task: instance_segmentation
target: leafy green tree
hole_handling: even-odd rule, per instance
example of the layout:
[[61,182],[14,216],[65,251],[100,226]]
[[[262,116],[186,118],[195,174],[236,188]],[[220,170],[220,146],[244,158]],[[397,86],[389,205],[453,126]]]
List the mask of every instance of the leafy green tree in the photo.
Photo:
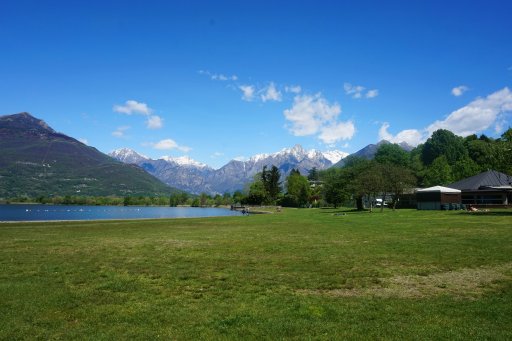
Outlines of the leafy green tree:
[[404,150],[397,144],[382,144],[378,149],[375,155],[374,160],[381,164],[390,164],[405,167],[409,166],[409,153]]
[[345,169],[335,168],[330,168],[320,173],[320,178],[323,183],[322,190],[323,198],[327,203],[332,205],[336,208],[342,204],[348,198],[350,194],[346,190],[346,183],[343,175]]
[[269,171],[266,166],[264,166],[261,175],[261,180],[263,184],[265,190],[266,198],[268,203],[275,203],[276,200],[281,191],[281,187],[280,178],[281,175],[279,169],[274,165],[273,164]]
[[241,203],[244,197],[244,195],[241,190],[240,192],[239,190],[233,193],[232,200],[233,204]]
[[313,167],[313,168],[309,170],[307,179],[310,181],[319,181],[320,178],[319,173],[316,167]]
[[422,161],[426,166],[430,166],[438,157],[443,156],[445,157],[448,164],[453,164],[467,155],[467,151],[465,147],[463,138],[457,136],[450,131],[442,129],[438,129],[432,135],[425,143],[422,150]]
[[443,155],[436,158],[429,167],[426,168],[424,179],[424,186],[428,187],[438,185],[446,185],[454,181],[451,167],[447,160],[446,156]]
[[481,172],[481,166],[480,166],[468,156],[464,156],[463,158],[453,165],[451,167],[454,181],[457,181],[477,174]]
[[354,183],[358,189],[358,191],[366,196],[367,200],[370,204],[370,213],[373,209],[373,204],[377,196],[385,191],[385,183],[383,174],[383,170],[384,166],[376,162],[371,162],[369,167],[368,167],[358,174]]
[[[417,180],[412,171],[412,170],[395,165],[388,165],[382,168],[382,172],[384,180],[384,192],[391,194],[392,200],[392,208],[394,211],[399,200],[407,190],[414,188]],[[384,205],[382,205],[380,210],[382,210]]]
[[207,206],[208,202],[208,201],[210,198],[208,194],[204,192],[202,193],[201,193],[199,198],[200,206],[203,207]]
[[308,203],[310,195],[310,186],[308,181],[306,177],[302,176],[298,170],[292,170],[286,181],[286,185],[287,195],[291,201],[296,204],[292,206],[304,207]]
[[262,180],[260,179],[256,179],[250,186],[248,195],[244,197],[241,201],[242,204],[260,205],[265,202],[267,196],[266,192],[265,187]]

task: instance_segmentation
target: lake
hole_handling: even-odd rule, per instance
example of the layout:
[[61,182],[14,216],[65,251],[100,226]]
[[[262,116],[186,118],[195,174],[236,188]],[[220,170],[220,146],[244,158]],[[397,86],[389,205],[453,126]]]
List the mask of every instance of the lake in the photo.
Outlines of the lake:
[[187,218],[204,217],[227,216],[238,216],[242,213],[223,208],[205,208],[183,207],[158,207],[136,206],[84,206],[74,205],[70,206],[64,205],[15,204],[10,205],[0,205],[0,221],[44,221],[67,220],[94,220],[117,219],[137,219],[160,218]]

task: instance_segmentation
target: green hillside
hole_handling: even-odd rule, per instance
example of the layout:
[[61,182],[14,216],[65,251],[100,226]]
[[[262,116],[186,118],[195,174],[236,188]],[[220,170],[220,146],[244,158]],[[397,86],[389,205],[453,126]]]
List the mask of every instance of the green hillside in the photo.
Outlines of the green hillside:
[[26,113],[0,117],[0,198],[5,198],[25,195],[31,197],[39,196],[64,195],[102,196],[113,195],[120,196],[133,195],[165,195],[178,191],[167,186],[135,165],[128,165],[117,161],[93,148],[65,135],[56,132],[42,121],[37,119]]

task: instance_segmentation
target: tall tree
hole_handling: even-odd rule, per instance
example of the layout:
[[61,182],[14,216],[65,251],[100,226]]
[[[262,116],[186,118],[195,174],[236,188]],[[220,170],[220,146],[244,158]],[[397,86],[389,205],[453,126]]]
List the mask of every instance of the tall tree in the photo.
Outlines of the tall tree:
[[309,170],[307,179],[310,181],[319,181],[319,173],[316,167],[313,167],[313,168]]
[[433,161],[431,165],[426,168],[424,179],[424,186],[428,187],[429,186],[441,185],[445,185],[454,181],[451,167],[447,160],[446,156],[443,155],[438,157]]
[[433,133],[431,137],[424,144],[422,152],[422,161],[427,166],[431,165],[437,157],[444,156],[449,164],[453,164],[468,154],[464,144],[463,138],[456,135],[450,131],[442,129],[439,129]]
[[370,206],[370,212],[374,211],[373,210],[373,205],[378,195],[385,191],[385,183],[383,175],[383,169],[388,166],[384,166],[376,162],[371,162],[369,166],[357,175],[355,183],[360,193],[363,193],[365,195]]
[[387,164],[398,165],[406,168],[409,164],[409,153],[404,150],[397,144],[382,144],[378,149],[375,155],[374,160],[382,164]]
[[[414,188],[417,180],[413,173],[410,169],[405,168],[395,165],[388,165],[382,169],[384,181],[384,192],[390,193],[392,198],[392,207],[394,211],[399,200],[407,190]],[[382,210],[384,205],[382,205]]]
[[292,170],[290,174],[287,178],[286,184],[287,196],[288,200],[295,202],[295,206],[302,207],[308,204],[309,199],[311,191],[309,183],[306,177],[302,176],[299,171]]
[[281,175],[279,169],[274,165],[272,165],[271,169],[268,171],[266,166],[264,166],[261,175],[261,180],[263,184],[267,198],[267,203],[275,203],[279,194],[281,191],[281,184],[280,179]]

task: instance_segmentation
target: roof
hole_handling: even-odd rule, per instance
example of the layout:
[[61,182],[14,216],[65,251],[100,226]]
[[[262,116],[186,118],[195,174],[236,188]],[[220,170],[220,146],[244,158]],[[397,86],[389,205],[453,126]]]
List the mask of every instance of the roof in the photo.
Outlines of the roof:
[[508,190],[512,190],[512,176],[499,172],[493,170],[489,170],[480,174],[470,177],[448,185],[450,187],[462,190],[480,190],[485,189]]
[[420,189],[416,191],[422,193],[427,192],[431,192],[450,193],[459,193],[462,191],[457,189],[440,186],[439,186],[428,187],[430,188]]

